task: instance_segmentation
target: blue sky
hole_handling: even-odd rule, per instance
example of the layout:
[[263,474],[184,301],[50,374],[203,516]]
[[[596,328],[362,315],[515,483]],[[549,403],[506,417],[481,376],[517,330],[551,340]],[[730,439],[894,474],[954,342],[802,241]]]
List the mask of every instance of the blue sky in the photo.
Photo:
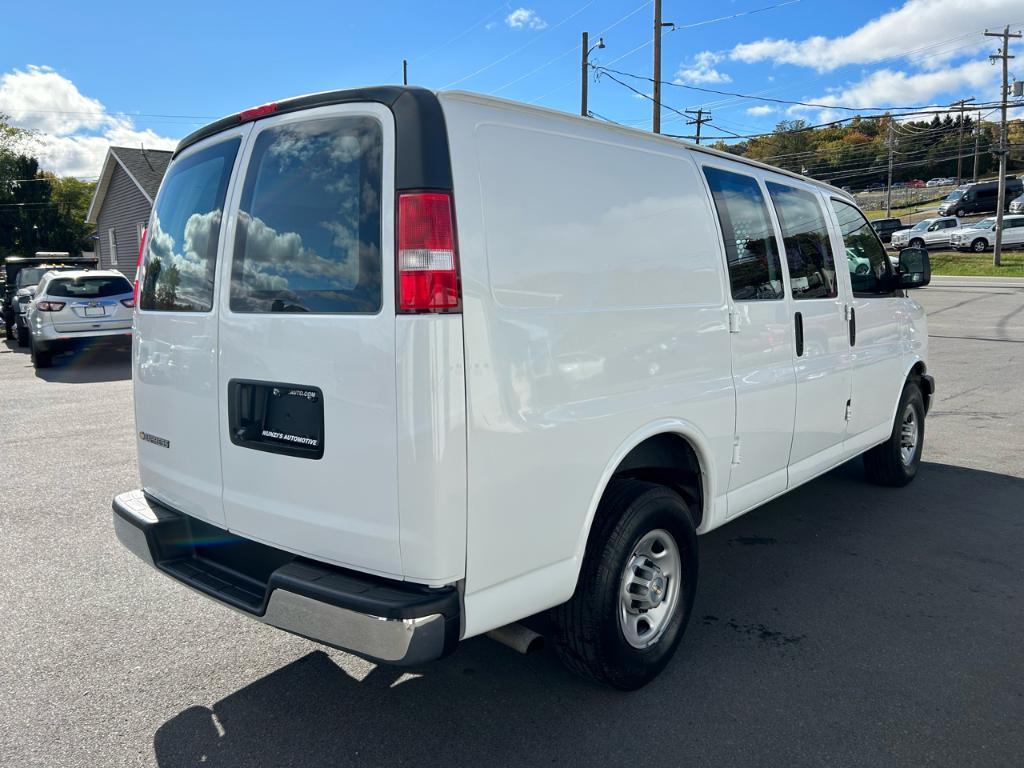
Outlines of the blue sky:
[[[607,48],[593,52],[595,63],[643,76],[651,75],[652,3],[639,0],[547,0],[455,2],[246,2],[243,14],[234,3],[180,2],[170,5],[94,1],[90,3],[19,3],[5,9],[5,41],[0,53],[0,112],[39,132],[37,151],[49,169],[84,177],[95,176],[109,143],[166,147],[207,120],[277,98],[320,90],[401,81],[401,59],[409,58],[410,82],[433,88],[461,88],[573,112],[579,111],[580,31],[603,34]],[[722,0],[716,3],[664,0],[663,18],[681,27],[663,36],[663,79],[706,88],[856,107],[942,103],[972,95],[987,101],[997,98],[997,70],[986,61],[997,41],[981,36],[985,27],[1024,26],[1024,4],[1017,0],[865,0]],[[662,101],[675,109],[711,107],[713,123],[704,134],[763,132],[782,119],[827,120],[840,114],[823,108],[803,109],[666,86]],[[604,76],[590,85],[590,108],[606,118],[649,129],[651,103]],[[666,133],[689,133],[681,117],[666,108],[662,126]],[[1015,45],[1017,69],[1024,78],[1024,46]],[[649,82],[621,78],[648,94]]]

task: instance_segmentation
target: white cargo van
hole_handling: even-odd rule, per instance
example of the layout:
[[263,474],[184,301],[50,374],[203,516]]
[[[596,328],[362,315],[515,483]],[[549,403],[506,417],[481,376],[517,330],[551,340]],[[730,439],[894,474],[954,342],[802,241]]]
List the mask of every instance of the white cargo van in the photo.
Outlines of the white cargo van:
[[180,582],[268,624],[384,662],[416,664],[451,653],[459,641],[548,611],[557,650],[573,669],[621,689],[641,687],[667,664],[689,619],[697,581],[697,536],[863,453],[870,480],[905,485],[917,472],[933,382],[926,372],[927,334],[923,310],[902,289],[928,284],[928,253],[908,248],[895,270],[873,230],[845,192],[783,171],[643,132],[472,94],[380,87],[305,96],[255,108],[205,127],[180,143],[157,197],[139,270],[132,360],[142,488],[114,499],[116,535],[137,556]]

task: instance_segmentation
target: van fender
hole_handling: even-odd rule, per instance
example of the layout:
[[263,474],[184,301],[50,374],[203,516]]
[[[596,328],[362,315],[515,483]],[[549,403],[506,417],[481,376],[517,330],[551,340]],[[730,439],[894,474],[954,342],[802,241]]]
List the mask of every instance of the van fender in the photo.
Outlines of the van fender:
[[[920,365],[922,375],[927,374],[927,364],[920,355],[914,354],[909,359],[905,365],[903,377],[900,379],[893,402],[890,421],[890,428],[895,422],[899,403],[903,388],[911,375],[914,368]],[[934,385],[931,383],[932,391],[924,393],[926,398],[926,404],[929,403],[931,397],[934,393]],[[925,382],[933,382],[932,378],[928,376]],[[931,409],[926,405],[926,411]]]
[[604,469],[593,493],[584,523],[581,529],[574,556],[575,574],[571,592],[575,589],[590,533],[600,501],[615,471],[627,454],[645,440],[660,434],[675,434],[686,439],[695,450],[700,468],[704,505],[701,529],[705,529],[712,522],[715,494],[715,464],[709,441],[704,433],[693,423],[683,419],[659,419],[638,429],[619,445]]

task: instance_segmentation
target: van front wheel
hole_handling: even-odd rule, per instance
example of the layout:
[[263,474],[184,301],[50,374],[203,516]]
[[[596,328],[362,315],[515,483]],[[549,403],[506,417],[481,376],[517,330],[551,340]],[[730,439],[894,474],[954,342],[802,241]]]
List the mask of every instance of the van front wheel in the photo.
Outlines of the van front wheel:
[[696,590],[698,567],[696,533],[688,507],[680,496],[666,487],[635,480],[618,480],[611,483],[599,507],[574,595],[568,602],[552,610],[556,650],[567,667],[578,674],[623,690],[636,690],[655,678],[671,659],[688,623]]
[[920,388],[915,381],[911,380],[906,383],[902,393],[892,431],[888,440],[863,454],[864,465],[868,479],[876,484],[895,487],[907,485],[916,475],[920,462],[923,446],[925,423],[925,408]]

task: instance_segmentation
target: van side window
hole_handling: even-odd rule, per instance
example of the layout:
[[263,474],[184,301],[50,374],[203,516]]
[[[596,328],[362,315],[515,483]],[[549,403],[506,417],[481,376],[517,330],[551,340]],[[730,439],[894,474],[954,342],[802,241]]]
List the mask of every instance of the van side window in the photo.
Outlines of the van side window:
[[259,133],[255,139],[241,195],[232,266],[230,310],[245,313],[290,312],[373,314],[382,306],[382,128],[376,119],[360,116],[341,116],[268,128]]
[[856,295],[886,293],[890,290],[890,282],[891,266],[883,246],[863,215],[857,208],[841,200],[832,199],[831,203],[838,220],[846,252],[853,291]]
[[145,310],[188,312],[204,312],[212,309],[217,251],[222,213],[228,182],[241,140],[234,138],[214,145],[172,163],[161,185],[154,209],[151,231],[147,239],[143,281],[140,287],[139,308]]
[[834,298],[839,294],[834,262],[826,222],[819,202],[813,194],[789,186],[768,182],[767,186],[781,225],[789,271],[791,291],[794,299],[809,299]]
[[732,297],[736,300],[771,300],[784,298],[781,263],[765,200],[757,181],[751,177],[705,166],[703,170],[711,189],[722,231],[727,258]]

